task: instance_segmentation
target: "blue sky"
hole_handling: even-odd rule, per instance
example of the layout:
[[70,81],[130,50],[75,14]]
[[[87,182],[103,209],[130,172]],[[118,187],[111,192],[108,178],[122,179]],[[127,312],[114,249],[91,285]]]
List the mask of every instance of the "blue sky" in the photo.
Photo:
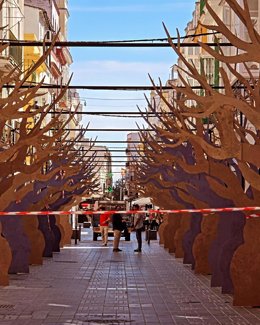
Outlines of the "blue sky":
[[[195,4],[195,0],[163,0],[159,1],[147,0],[69,0],[69,8],[70,14],[68,30],[68,40],[100,41],[105,40],[120,40],[164,38],[165,34],[162,25],[163,21],[166,25],[172,36],[176,36],[176,27],[184,36],[184,28],[191,19]],[[74,74],[72,85],[150,85],[148,74],[149,72],[156,81],[160,77],[164,84],[169,77],[170,68],[177,60],[171,48],[70,48],[74,62],[71,69]],[[137,111],[136,104],[145,109],[144,92],[92,91],[80,91],[80,95],[87,105],[83,110],[90,111]],[[97,117],[87,117],[83,119],[84,126],[90,121],[90,128],[136,128],[135,122],[142,124],[141,119]],[[103,132],[97,133],[89,132],[88,136],[93,138],[97,135],[99,140],[126,140],[126,133],[112,132]],[[121,145],[108,144],[109,148]],[[121,170],[118,168],[113,171]]]

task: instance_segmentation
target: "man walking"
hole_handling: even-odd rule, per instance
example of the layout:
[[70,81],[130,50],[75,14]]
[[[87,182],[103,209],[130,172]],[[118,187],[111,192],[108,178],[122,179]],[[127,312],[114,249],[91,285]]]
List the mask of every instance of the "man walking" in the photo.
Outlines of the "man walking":
[[[100,215],[100,230],[102,238],[103,246],[107,246],[108,240],[108,228],[110,220],[110,214],[109,212],[105,212]],[[105,211],[105,207],[101,206],[103,207],[100,207],[100,211]]]
[[[124,225],[122,219],[122,217],[120,213],[114,213],[112,217],[112,221],[114,234],[113,248],[113,252],[119,252],[123,250],[119,249],[119,244],[121,236],[122,230],[124,229]],[[119,210],[120,208],[121,207],[117,206],[116,205],[115,210]]]
[[[134,216],[134,223],[133,230],[137,231],[136,232],[136,237],[138,245],[138,248],[133,251],[136,252],[141,252],[142,250],[142,234],[143,224],[144,214],[140,213],[135,213]],[[134,210],[137,211],[139,210],[139,205],[137,204],[136,203],[133,207]]]

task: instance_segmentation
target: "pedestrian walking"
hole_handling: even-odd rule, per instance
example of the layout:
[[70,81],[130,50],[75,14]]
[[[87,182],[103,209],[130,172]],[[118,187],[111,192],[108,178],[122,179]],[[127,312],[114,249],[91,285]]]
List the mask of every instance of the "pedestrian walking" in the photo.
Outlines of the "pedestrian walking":
[[[134,213],[134,219],[133,230],[137,231],[136,232],[136,237],[138,245],[138,248],[133,251],[135,252],[141,252],[142,250],[142,233],[144,225],[143,222],[144,218],[144,214],[140,213]],[[140,205],[136,204],[133,207],[133,208],[135,211],[138,211],[140,207],[138,206]]]
[[150,221],[149,217],[146,213],[145,221],[144,219],[143,223],[146,230],[149,229]]
[[[103,246],[107,246],[108,242],[108,228],[110,220],[110,214],[109,212],[105,212],[100,215],[100,231],[101,233]],[[101,211],[105,211],[105,206],[104,208],[103,206],[98,209]]]
[[[113,252],[119,252],[123,250],[119,249],[119,244],[121,236],[121,234],[125,227],[124,228],[124,224],[122,220],[122,216],[121,214],[116,212],[112,216],[112,222],[114,234],[113,248]],[[116,205],[115,210],[119,210],[120,208],[121,207],[117,206]]]

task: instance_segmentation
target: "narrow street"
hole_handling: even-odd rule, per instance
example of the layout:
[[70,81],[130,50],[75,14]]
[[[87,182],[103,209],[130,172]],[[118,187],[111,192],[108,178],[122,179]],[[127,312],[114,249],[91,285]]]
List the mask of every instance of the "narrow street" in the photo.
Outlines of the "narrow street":
[[98,324],[132,324],[136,325],[161,324],[167,325],[174,324],[202,324],[213,325],[218,324],[255,325],[260,324],[260,309],[250,308],[232,307],[232,296],[220,294],[220,288],[210,288],[208,277],[195,275],[188,265],[182,265],[182,259],[176,259],[155,241],[151,241],[150,246],[143,242],[143,253],[133,253],[136,246],[135,234],[132,233],[130,243],[122,240],[120,244],[122,252],[112,253],[112,238],[110,238],[108,247],[101,247],[101,241],[93,242],[91,229],[83,229],[82,241],[77,245],[73,244],[64,248],[51,259],[44,259],[44,266],[30,266],[30,274],[10,275],[10,286],[0,289],[0,325],[33,325]]

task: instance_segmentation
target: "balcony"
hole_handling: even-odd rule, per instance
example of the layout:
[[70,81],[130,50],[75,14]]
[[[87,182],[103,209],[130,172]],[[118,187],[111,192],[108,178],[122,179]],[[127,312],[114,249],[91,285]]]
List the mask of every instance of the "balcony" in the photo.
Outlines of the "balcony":
[[68,48],[67,47],[63,47],[61,48],[57,48],[56,51],[57,57],[58,57],[60,62],[63,66],[67,64],[70,65],[73,63],[73,60],[70,52]]
[[[22,46],[10,46],[9,49],[9,56],[12,61],[14,61],[14,64],[20,66],[22,65]],[[10,35],[10,40],[13,41],[17,40],[17,39],[11,31],[9,31]]]
[[[4,75],[5,74],[8,73],[16,67],[18,66],[21,67],[23,61],[22,60],[22,55],[23,51],[21,46],[10,46],[0,53],[0,69]],[[17,40],[13,33],[10,30],[10,39],[13,40]]]

